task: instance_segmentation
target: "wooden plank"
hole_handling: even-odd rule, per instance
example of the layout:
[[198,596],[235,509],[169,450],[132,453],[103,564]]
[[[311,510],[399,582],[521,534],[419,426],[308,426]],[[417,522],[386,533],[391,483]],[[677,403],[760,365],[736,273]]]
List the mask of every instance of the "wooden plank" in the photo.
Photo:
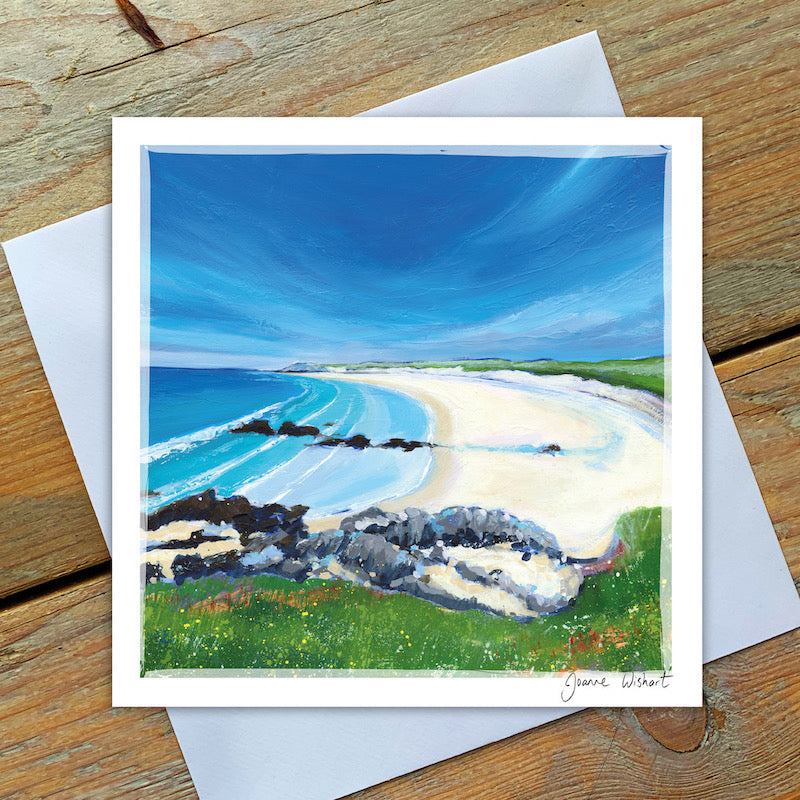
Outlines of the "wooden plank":
[[716,368],[728,402],[791,572],[797,582],[800,576],[800,422],[800,336],[730,360]]
[[686,752],[675,751],[653,739],[631,709],[586,711],[348,796],[349,800],[459,800],[466,797],[505,800],[534,797],[538,800],[588,800],[592,798],[728,800],[763,798],[797,798],[800,794],[800,690],[797,683],[800,673],[797,656],[800,632],[795,631],[711,664],[704,669],[704,688],[708,713],[704,736],[695,748]]
[[793,114],[800,101],[797,61],[800,6],[788,0],[754,0],[749,3],[687,0],[665,4],[619,0],[585,8],[586,4],[508,0],[487,4],[409,0],[363,4],[329,0],[322,4],[272,4],[267,10],[254,0],[236,4],[163,0],[142,3],[142,9],[168,47],[156,53],[124,23],[114,7],[96,0],[41,0],[38,15],[31,16],[26,1],[13,0],[0,31],[0,105],[8,110],[2,130],[5,189],[0,236],[14,235],[106,202],[109,198],[109,116],[153,114],[349,114],[597,27],[629,114],[703,114],[706,118],[706,338],[712,355],[795,324],[800,320],[800,274],[795,267],[800,224],[791,189],[800,177],[800,158],[793,144]]
[[[155,50],[131,29],[115,4],[100,0],[39,0],[33,12],[30,0],[8,0],[0,11],[4,49],[3,63],[15,64],[29,71],[35,84],[51,80],[66,80],[147,56]],[[351,0],[323,0],[310,4],[295,0],[286,0],[279,4],[266,4],[257,0],[241,0],[235,3],[221,3],[214,0],[176,0],[141,0],[136,4],[168,48],[177,47],[194,39],[230,29],[249,22],[259,22],[276,29],[305,24],[356,8],[360,4]],[[48,60],[37,66],[31,59],[32,52],[41,53]]]
[[2,399],[3,424],[0,428],[0,544],[0,597],[108,560],[108,553],[27,328],[4,260],[0,254],[0,338],[4,357],[0,366],[0,395]]
[[110,577],[101,576],[0,612],[0,797],[21,800],[46,797],[55,800],[111,800],[115,798],[146,797],[161,800],[184,800],[197,797],[165,711],[157,709],[112,709],[110,683],[111,645],[110,616]]

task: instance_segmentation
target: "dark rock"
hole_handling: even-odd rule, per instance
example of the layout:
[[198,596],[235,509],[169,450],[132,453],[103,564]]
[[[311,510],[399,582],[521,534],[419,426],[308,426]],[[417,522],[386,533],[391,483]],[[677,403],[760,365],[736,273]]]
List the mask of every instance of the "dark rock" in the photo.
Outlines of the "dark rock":
[[349,537],[339,531],[329,530],[311,534],[297,543],[297,550],[299,557],[308,560],[320,560],[338,552],[347,540],[349,542]]
[[541,452],[546,453],[550,453],[554,454],[561,451],[561,447],[557,444],[553,443],[546,446],[541,449]]
[[344,446],[362,450],[370,446],[370,440],[361,434],[357,434],[348,438],[334,437],[330,437],[314,443],[316,446],[326,446],[330,447],[337,446]]
[[316,436],[320,433],[318,427],[307,425],[303,426],[299,426],[290,421],[284,421],[278,429],[278,435],[284,435],[300,437],[303,436]]
[[272,560],[254,561],[242,556],[242,551],[232,550],[224,553],[208,556],[204,558],[194,554],[179,555],[173,560],[172,569],[176,585],[180,585],[187,579],[197,579],[214,575],[219,573],[232,577],[240,577],[251,574],[266,573],[301,581],[308,577],[309,565],[291,558],[277,558]]
[[259,552],[270,547],[276,547],[283,557],[295,557],[298,553],[298,543],[308,534],[304,525],[295,525],[290,523],[284,528],[280,528],[265,532],[257,532],[240,535],[240,541],[243,547],[243,552],[248,553]]
[[148,562],[145,566],[145,579],[147,583],[151,583],[165,580],[165,576],[163,573],[161,565]]
[[522,561],[528,561],[532,555],[539,553],[543,553],[547,555],[551,558],[558,559],[562,558],[562,553],[552,541],[551,539],[543,539],[542,541],[532,540],[525,541],[523,540],[511,542],[511,549],[522,553]]
[[254,420],[229,430],[232,433],[256,433],[270,436],[277,435],[267,420]]
[[346,442],[347,446],[353,448],[362,450],[370,446],[370,439],[361,434],[356,434],[348,439]]
[[443,547],[438,543],[431,547],[428,551],[429,556],[433,561],[438,562],[443,562],[445,557]]
[[160,549],[194,549],[204,542],[222,541],[232,537],[207,534],[202,530],[197,530],[190,533],[189,539],[181,540],[173,540],[149,546],[148,551]]
[[369,581],[371,585],[386,588],[394,588],[406,578],[413,574],[417,565],[423,557],[419,554],[396,548],[380,535],[360,532],[345,532],[339,531],[327,531],[311,535],[299,543],[297,548],[299,557],[313,564],[314,568],[324,569],[325,565],[334,558],[363,581]]
[[276,533],[280,531],[299,535],[306,530],[301,517],[309,508],[299,505],[288,508],[280,504],[274,503],[263,506],[254,506],[244,497],[235,495],[228,498],[217,498],[214,488],[202,493],[174,501],[149,515],[147,519],[147,530],[155,530],[166,524],[179,520],[203,520],[215,525],[230,524],[239,533],[242,545],[247,544],[248,537],[257,532]]
[[147,521],[147,530],[154,530],[164,525],[177,520],[206,520],[213,523],[212,513],[216,508],[218,502],[213,489],[197,495],[177,500],[162,507],[148,516]]
[[488,577],[488,573],[483,569],[479,567],[471,567],[463,562],[458,562],[455,567],[457,572],[466,580],[477,583],[485,582]]
[[435,445],[431,443],[414,440],[407,440],[400,438],[393,438],[388,441],[376,446],[386,449],[401,449],[406,452],[410,452],[416,449],[425,447],[429,448],[433,448]]
[[498,616],[497,610],[480,602],[476,597],[467,598],[454,596],[448,593],[444,588],[435,586],[423,580],[418,580],[406,588],[407,593],[425,600],[441,607],[456,611],[463,611],[478,610]]
[[357,434],[351,437],[328,437],[320,441],[314,443],[315,446],[345,446],[362,450],[372,446],[384,449],[401,449],[406,452],[410,452],[416,449],[423,448],[431,448],[437,446],[431,443],[412,440],[407,440],[400,438],[393,438],[386,442],[371,446],[370,439],[361,434]]
[[269,573],[281,577],[300,582],[304,581],[309,575],[310,568],[308,564],[296,559],[286,558],[266,570]]
[[[205,519],[216,524],[227,522],[240,531],[239,548],[208,556],[180,553],[171,562],[175,584],[220,573],[233,577],[268,573],[296,581],[341,572],[353,580],[382,589],[407,593],[452,610],[475,609],[498,615],[513,615],[522,619],[559,610],[573,601],[583,581],[579,567],[566,563],[550,536],[535,524],[520,520],[505,512],[455,506],[434,514],[410,507],[401,513],[386,512],[374,507],[342,519],[339,529],[310,534],[303,522],[304,506],[289,508],[276,504],[255,508],[244,497],[217,498],[213,490],[163,507],[147,521],[152,528],[174,519]],[[525,571],[488,568],[507,564],[509,543],[522,562],[538,556],[528,581]],[[193,546],[223,538],[197,530],[187,539],[158,549]],[[468,550],[453,551],[446,548],[489,548],[505,543],[495,560],[483,555],[472,560]],[[538,587],[537,570],[549,570],[557,579],[544,594]],[[160,565],[145,564],[146,580],[164,580]]]
[[535,552],[545,552],[554,557],[560,556],[560,552],[552,538],[540,527],[532,523],[522,521],[503,511],[461,507],[448,508],[436,514],[410,508],[399,514],[382,511],[374,507],[342,519],[340,529],[344,531],[360,531],[379,534],[390,542],[405,548],[416,546],[423,549],[434,546],[440,540],[444,546],[484,547],[511,541],[513,549],[529,549]]
[[347,538],[336,554],[338,561],[346,566],[357,566],[365,573],[370,583],[387,588],[396,580],[413,574],[417,559],[410,552],[396,549],[380,535],[364,533]]
[[239,577],[245,574],[245,569],[240,562],[240,552],[236,550],[231,550],[223,553],[213,555],[204,558],[196,554],[181,554],[175,557],[172,564],[172,569],[175,583],[179,586],[188,578],[196,579],[206,577],[220,572],[233,577]]
[[374,506],[357,513],[344,517],[339,524],[339,530],[348,533],[358,533],[363,532],[378,533],[391,542],[390,535],[403,524],[408,515],[384,511]]

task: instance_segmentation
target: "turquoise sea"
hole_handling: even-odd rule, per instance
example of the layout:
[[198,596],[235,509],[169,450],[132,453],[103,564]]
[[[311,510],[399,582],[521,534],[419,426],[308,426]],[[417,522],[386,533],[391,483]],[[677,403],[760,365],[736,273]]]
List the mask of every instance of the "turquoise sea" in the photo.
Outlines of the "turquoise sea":
[[411,451],[312,446],[312,437],[268,436],[255,433],[230,433],[230,429],[254,419],[267,419],[275,430],[285,421],[318,427],[325,435],[344,437],[362,434],[378,444],[394,437],[431,441],[432,417],[424,406],[406,395],[379,387],[296,374],[227,369],[153,368],[149,372],[149,386],[144,386],[141,454],[142,466],[143,510],[151,511],[174,500],[215,487],[219,496],[244,495],[254,504],[274,502],[309,505],[308,518],[360,508],[410,491],[422,483],[431,463],[431,451],[427,448]]

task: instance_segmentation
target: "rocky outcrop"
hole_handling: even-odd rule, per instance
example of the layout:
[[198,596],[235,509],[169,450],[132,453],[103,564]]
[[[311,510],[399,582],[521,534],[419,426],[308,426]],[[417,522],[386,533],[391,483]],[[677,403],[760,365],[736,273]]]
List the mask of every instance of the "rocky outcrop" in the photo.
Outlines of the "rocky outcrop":
[[406,549],[413,547],[422,549],[435,546],[439,543],[446,547],[458,546],[476,548],[507,544],[514,550],[532,554],[542,552],[553,558],[560,558],[561,554],[553,538],[542,528],[530,522],[523,522],[504,511],[458,506],[433,514],[419,509],[409,508],[400,513],[385,512],[374,507],[344,518],[339,526],[342,531],[360,531],[379,534],[392,543]]
[[299,535],[306,529],[301,517],[309,508],[298,504],[290,508],[276,503],[260,506],[254,506],[244,497],[235,495],[228,498],[218,498],[214,490],[210,489],[205,492],[172,502],[149,515],[147,519],[147,529],[153,531],[171,522],[182,520],[205,521],[214,525],[228,524],[242,535],[242,545],[246,544],[245,537],[259,533],[281,531],[290,532],[294,535]]
[[145,581],[148,583],[160,582],[167,578],[164,574],[160,565],[147,562],[145,565]]
[[361,434],[357,434],[348,438],[332,437],[326,438],[314,443],[314,445],[331,447],[338,446],[345,446],[360,450],[370,447],[370,439]]
[[241,567],[239,551],[234,549],[220,554],[204,557],[194,554],[181,554],[176,556],[172,563],[172,571],[175,583],[180,586],[187,578],[195,579],[221,573],[235,577],[241,577],[244,573]]
[[[193,530],[187,539],[172,538],[151,548],[145,559],[162,552],[156,563],[145,563],[146,579],[183,581],[219,574],[235,577],[256,574],[271,574],[301,582],[309,577],[340,578],[383,590],[408,593],[453,610],[476,610],[523,619],[556,611],[570,604],[581,590],[582,570],[563,556],[550,535],[536,524],[522,521],[504,511],[456,507],[433,513],[411,508],[396,514],[373,507],[342,519],[338,529],[311,534],[303,522],[304,506],[289,508],[276,503],[256,508],[243,497],[219,498],[211,491],[166,505],[147,520],[150,531],[178,520],[206,520],[213,531]],[[218,535],[222,524],[240,535],[227,544],[203,551],[203,544],[232,538]],[[167,549],[179,550],[171,561],[164,561]]]
[[319,430],[317,427],[309,425],[297,425],[290,421],[284,421],[278,429],[278,435],[284,435],[300,437],[303,436],[315,436],[319,435]]
[[243,424],[235,428],[230,429],[230,433],[256,433],[268,436],[277,435],[268,420],[255,420]]
[[312,536],[298,545],[311,569],[309,575],[320,577],[339,577],[376,588],[407,593],[453,610],[476,610],[523,619],[554,612],[570,604],[578,594],[582,581],[580,573],[575,567],[541,553],[526,566],[519,553],[506,546],[488,545],[480,549],[480,558],[476,558],[478,548],[444,547],[440,540],[430,548],[413,547],[405,549],[378,534],[344,530],[336,531]]
[[[431,443],[394,437],[381,444],[371,444],[371,440],[362,434],[356,434],[349,437],[342,437],[326,436],[311,444],[318,446],[331,447],[342,446],[362,450],[372,446],[385,449],[400,449],[407,453],[420,448],[431,448],[437,446]],[[308,436],[317,438],[320,434],[320,429],[315,426],[307,425],[297,425],[290,421],[283,422],[277,430],[273,429],[268,420],[254,420],[230,429],[229,433],[256,433],[268,436],[283,435],[298,437]],[[326,422],[323,427],[329,427],[334,423]],[[558,449],[557,445],[549,446]]]
[[369,447],[385,449],[400,449],[405,452],[409,452],[421,448],[432,448],[438,446],[432,443],[413,440],[408,440],[400,438],[393,438],[386,442],[379,444],[372,444],[369,438],[361,434],[357,434],[350,437],[327,437],[319,440],[313,443],[314,446],[324,446],[328,447],[337,446],[344,446],[362,450]]
[[225,541],[231,537],[217,535],[208,533],[201,529],[191,532],[187,539],[173,539],[148,545],[147,549],[148,551],[160,549],[194,549],[207,542]]
[[319,428],[311,425],[297,425],[291,421],[284,421],[280,426],[277,431],[273,429],[268,420],[254,420],[243,424],[229,430],[230,433],[256,433],[268,436],[280,435],[298,437],[309,436],[314,437],[320,434]]
[[410,452],[416,449],[423,448],[432,448],[436,446],[433,443],[423,442],[415,440],[407,440],[400,438],[393,438],[377,446],[384,449],[401,449],[405,452]]

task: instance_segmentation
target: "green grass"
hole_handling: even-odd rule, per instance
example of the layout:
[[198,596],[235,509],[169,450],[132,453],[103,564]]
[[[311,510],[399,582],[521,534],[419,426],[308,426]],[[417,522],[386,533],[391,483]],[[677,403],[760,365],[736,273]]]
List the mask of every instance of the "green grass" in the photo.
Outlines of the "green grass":
[[405,367],[423,369],[450,368],[461,367],[466,371],[519,370],[541,375],[573,374],[579,377],[598,380],[613,385],[645,390],[664,398],[665,390],[665,360],[662,356],[642,359],[610,360],[596,362],[574,361],[513,361],[502,359],[459,360],[447,361],[415,361],[398,363],[382,362],[367,362],[360,364],[332,364],[328,366],[350,369]]
[[620,517],[617,529],[626,549],[611,571],[587,577],[575,604],[564,611],[525,622],[489,615],[479,611],[453,612],[404,594],[383,593],[343,581],[309,580],[300,584],[272,576],[256,576],[238,581],[210,578],[175,586],[170,584],[148,584],[144,596],[145,642],[142,674],[150,670],[211,668],[453,670],[516,670],[555,671],[583,668],[617,671],[663,668],[660,645],[661,623],[659,604],[661,509],[642,509]]

